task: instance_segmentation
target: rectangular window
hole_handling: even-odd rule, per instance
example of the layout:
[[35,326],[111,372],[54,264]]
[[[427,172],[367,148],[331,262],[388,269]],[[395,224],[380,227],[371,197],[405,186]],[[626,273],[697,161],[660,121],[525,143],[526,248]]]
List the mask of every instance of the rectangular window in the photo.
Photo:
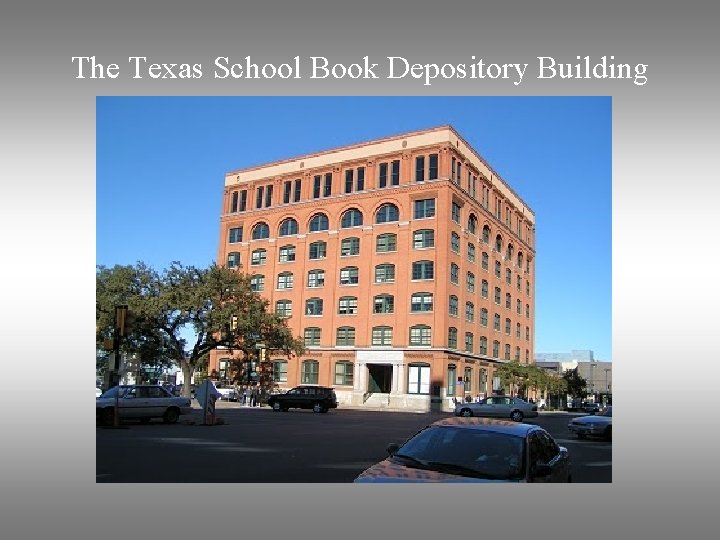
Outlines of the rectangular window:
[[438,154],[429,154],[429,180],[434,180],[438,178]]
[[451,216],[453,221],[459,224],[460,223],[461,215],[461,211],[460,207],[461,206],[454,202],[452,204]]
[[270,207],[272,203],[273,186],[272,185],[268,185],[267,187],[266,185],[265,200],[265,207]]
[[354,180],[353,175],[354,171],[351,169],[349,169],[345,171],[345,185],[344,192],[347,193],[352,193],[353,189]]
[[321,176],[319,175],[315,175],[313,181],[313,198],[316,199],[320,197],[321,183]]
[[323,196],[328,198],[331,194],[332,190],[332,173],[326,173],[325,176],[324,187],[324,191]]
[[456,376],[456,368],[454,364],[449,364],[447,372],[447,396],[456,396],[456,383],[457,385]]
[[258,186],[256,190],[256,206],[255,204],[256,209],[262,208],[263,199],[264,193],[264,186]]
[[309,251],[309,259],[313,260],[320,259],[324,259],[326,256],[327,243],[323,242],[315,242],[310,244]]
[[246,210],[247,206],[247,190],[242,190],[240,196],[240,206],[239,211],[242,212]]
[[279,262],[290,262],[295,261],[296,251],[295,246],[282,246],[279,251]]
[[290,203],[291,199],[292,181],[285,181],[283,187],[283,203],[286,204]]
[[414,232],[413,239],[413,249],[419,249],[430,248],[434,247],[434,229],[422,229]]
[[414,201],[414,219],[420,219],[434,217],[435,215],[435,199],[423,199]]
[[299,202],[301,197],[301,182],[300,178],[295,180],[294,189],[294,202]]
[[399,185],[400,165],[400,160],[392,160],[391,175],[391,185],[395,186]]
[[349,256],[358,255],[360,250],[360,239],[355,237],[351,238],[347,238],[342,240],[341,245],[341,256]]
[[464,370],[464,388],[465,392],[472,392],[472,368],[468,367],[467,366]]
[[363,167],[358,167],[357,171],[356,190],[357,191],[363,191],[364,189],[365,172],[365,168]]
[[273,361],[273,382],[287,382],[287,361]]
[[340,274],[340,285],[353,285],[358,284],[359,280],[359,271],[357,267],[350,267],[341,269]]
[[238,208],[238,192],[236,191],[232,193],[231,201],[231,205],[230,212],[237,212]]
[[353,386],[353,364],[349,362],[337,362],[335,365],[335,385],[349,386]]
[[383,234],[378,236],[376,242],[376,250],[378,253],[385,252],[395,252],[397,249],[397,236],[391,233],[389,234]]
[[425,178],[425,160],[424,156],[417,156],[415,162],[415,182],[424,182]]
[[410,365],[408,372],[408,393],[412,394],[429,395],[430,389],[430,367],[426,366]]
[[378,187],[383,188],[387,187],[388,173],[388,163],[379,163],[378,183]]
[[434,279],[434,265],[432,261],[422,261],[413,263],[412,270],[412,279]]
[[229,243],[235,243],[242,242],[243,231],[243,227],[235,227],[237,228],[233,228],[229,229]]
[[305,361],[302,366],[301,381],[302,384],[318,384],[319,374],[319,363],[316,361]]

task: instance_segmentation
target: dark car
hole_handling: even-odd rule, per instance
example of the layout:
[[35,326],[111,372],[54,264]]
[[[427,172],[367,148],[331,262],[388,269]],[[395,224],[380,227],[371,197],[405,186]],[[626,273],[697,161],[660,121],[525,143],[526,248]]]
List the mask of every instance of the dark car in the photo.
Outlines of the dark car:
[[335,390],[332,388],[317,386],[298,386],[282,394],[273,394],[267,400],[268,405],[275,411],[287,411],[291,408],[310,409],[318,413],[326,413],[329,409],[338,407]]
[[494,420],[482,418],[451,418],[435,421],[402,444],[392,443],[387,448],[388,458],[366,469],[353,482],[358,483],[442,482],[571,482],[571,464],[568,450],[557,443],[550,434],[539,426],[502,420]]
[[588,402],[584,402],[581,407],[584,412],[588,414],[594,414],[600,411],[600,406],[598,403]]

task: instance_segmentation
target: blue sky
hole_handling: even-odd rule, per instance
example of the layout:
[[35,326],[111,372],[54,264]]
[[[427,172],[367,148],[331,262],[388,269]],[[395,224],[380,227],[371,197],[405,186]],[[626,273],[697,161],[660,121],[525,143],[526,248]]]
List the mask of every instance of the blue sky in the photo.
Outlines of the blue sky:
[[575,349],[593,349],[596,360],[611,360],[611,243],[612,101],[607,97],[97,97],[96,263],[107,266],[145,262],[160,271],[176,260],[186,265],[208,266],[217,253],[224,174],[232,170],[373,139],[446,124],[454,126],[536,213],[536,353],[565,352]]

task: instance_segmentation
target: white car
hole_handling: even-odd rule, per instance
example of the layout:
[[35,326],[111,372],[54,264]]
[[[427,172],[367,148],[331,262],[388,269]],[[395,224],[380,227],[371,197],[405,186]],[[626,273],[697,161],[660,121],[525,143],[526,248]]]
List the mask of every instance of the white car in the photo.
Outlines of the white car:
[[188,414],[192,411],[190,399],[185,397],[175,397],[160,385],[122,385],[111,388],[96,399],[96,420],[105,425],[112,425],[114,421],[114,412],[117,401],[120,419],[138,419],[145,424],[153,418],[161,418],[166,423],[176,423],[181,415]]
[[456,416],[470,417],[477,416],[483,417],[508,418],[516,422],[521,422],[525,418],[533,418],[538,416],[538,410],[536,405],[527,402],[519,398],[507,396],[491,396],[476,402],[460,402],[456,404],[454,412]]
[[574,418],[568,425],[568,429],[575,434],[580,439],[587,437],[601,437],[609,441],[612,441],[612,407],[610,406],[601,411],[600,413],[591,415]]

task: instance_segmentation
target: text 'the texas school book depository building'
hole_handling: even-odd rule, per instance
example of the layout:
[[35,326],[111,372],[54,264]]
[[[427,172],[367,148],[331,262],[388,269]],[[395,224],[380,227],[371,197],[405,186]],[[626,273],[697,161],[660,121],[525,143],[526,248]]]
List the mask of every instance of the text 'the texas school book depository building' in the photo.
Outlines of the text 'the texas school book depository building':
[[[515,360],[525,364],[533,362],[535,222],[533,211],[450,125],[366,142],[227,173],[225,177],[218,262],[252,275],[252,287],[269,300],[271,309],[287,318],[294,335],[304,337],[306,353],[300,358],[270,357],[273,378],[280,390],[307,383],[334,387],[340,404],[398,409],[447,408],[452,398],[485,396],[501,387],[494,372],[499,363]],[[213,351],[208,370],[219,369],[227,351]]]

